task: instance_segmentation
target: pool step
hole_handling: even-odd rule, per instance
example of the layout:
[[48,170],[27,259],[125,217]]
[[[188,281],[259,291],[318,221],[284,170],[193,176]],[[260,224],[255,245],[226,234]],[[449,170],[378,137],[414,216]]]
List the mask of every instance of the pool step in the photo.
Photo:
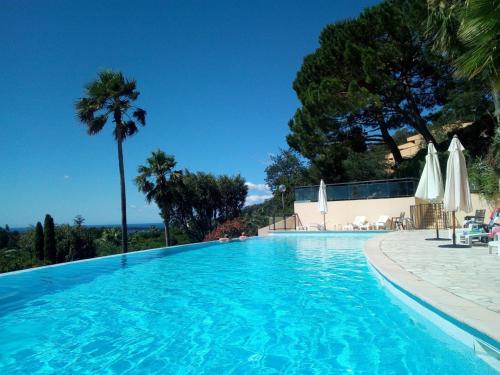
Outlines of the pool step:
[[474,341],[474,350],[477,356],[482,359],[495,369],[500,372],[500,351],[496,348],[483,341],[479,339],[475,338]]

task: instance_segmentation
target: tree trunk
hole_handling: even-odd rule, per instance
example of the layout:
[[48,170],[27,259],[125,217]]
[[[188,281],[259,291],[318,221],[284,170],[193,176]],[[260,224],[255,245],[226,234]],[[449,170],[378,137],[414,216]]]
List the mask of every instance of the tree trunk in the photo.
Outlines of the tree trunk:
[[382,137],[384,141],[389,148],[394,158],[396,165],[397,165],[403,162],[403,158],[398,147],[398,146],[392,137],[389,133],[386,125],[384,122],[380,122],[379,125]]
[[165,242],[165,246],[168,247],[169,245],[169,225],[167,221],[165,219],[164,224],[164,230]]
[[418,108],[412,96],[408,94],[407,98],[411,114],[411,116],[409,116],[409,120],[412,120],[412,116],[413,118],[412,125],[417,132],[423,136],[427,143],[432,142],[438,151],[445,151],[445,149],[438,144],[432,134],[429,130],[425,121],[422,117]]
[[500,125],[500,91],[495,84],[494,82],[492,85],[492,94],[494,105],[495,112],[494,115],[497,125],[498,128]]
[[125,181],[122,143],[123,141],[121,137],[118,137],[117,141],[118,145],[118,156],[119,162],[120,182],[121,198],[122,230],[122,252],[124,253],[128,252],[128,231],[127,226],[126,203]]

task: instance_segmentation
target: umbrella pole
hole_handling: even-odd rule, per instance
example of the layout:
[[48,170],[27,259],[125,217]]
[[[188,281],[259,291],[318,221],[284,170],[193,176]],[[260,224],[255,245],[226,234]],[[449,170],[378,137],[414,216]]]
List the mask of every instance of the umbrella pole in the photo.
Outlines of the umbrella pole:
[[439,225],[437,221],[436,222],[436,239],[440,239],[439,234]]
[[326,222],[325,213],[323,213],[323,215],[324,227],[323,227],[326,232]]
[[453,240],[453,244],[455,247],[456,243],[456,239],[455,224],[455,211],[452,211],[453,230],[452,238]]

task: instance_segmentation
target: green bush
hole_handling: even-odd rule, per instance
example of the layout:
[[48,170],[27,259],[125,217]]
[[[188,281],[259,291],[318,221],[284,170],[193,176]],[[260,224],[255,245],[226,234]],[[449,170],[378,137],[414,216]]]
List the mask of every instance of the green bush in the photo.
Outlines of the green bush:
[[32,257],[32,252],[21,249],[2,249],[0,252],[0,272],[8,272],[27,268],[44,264],[41,262]]
[[470,165],[468,171],[471,190],[478,193],[484,197],[487,201],[494,202],[499,193],[499,183],[500,175],[496,172],[494,167],[488,163],[483,159],[479,158],[474,160]]

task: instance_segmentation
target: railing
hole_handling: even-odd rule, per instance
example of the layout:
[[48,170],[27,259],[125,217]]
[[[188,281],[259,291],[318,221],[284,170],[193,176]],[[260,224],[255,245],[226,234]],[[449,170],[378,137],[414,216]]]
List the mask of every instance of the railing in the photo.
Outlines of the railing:
[[[402,197],[409,197],[414,196],[418,183],[418,179],[412,178],[405,178],[401,179],[379,180],[358,182],[354,183],[348,183],[328,184],[326,187],[328,201],[369,199],[391,198]],[[319,185],[315,186],[304,186],[295,188],[295,202],[317,202],[318,196]]]
[[274,215],[269,218],[269,230],[297,230],[298,218],[296,214],[282,214],[280,215]]
[[416,229],[435,229],[433,228],[445,229],[449,227],[450,221],[450,216],[449,212],[445,211],[442,203],[436,203],[434,204],[426,204],[414,205],[410,206],[410,212],[411,218],[414,224]]

